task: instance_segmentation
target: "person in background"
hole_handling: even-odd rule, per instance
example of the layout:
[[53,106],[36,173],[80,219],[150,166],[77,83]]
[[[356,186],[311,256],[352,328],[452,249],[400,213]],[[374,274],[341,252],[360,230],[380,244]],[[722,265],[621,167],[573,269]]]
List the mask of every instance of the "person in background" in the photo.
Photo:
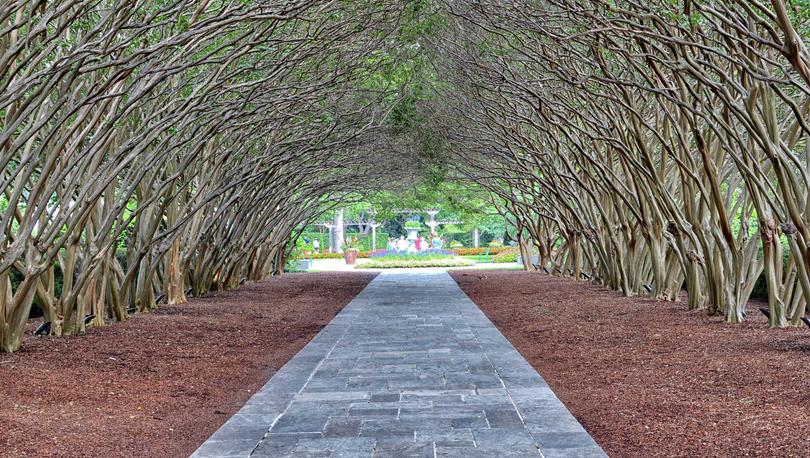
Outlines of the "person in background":
[[400,236],[399,240],[396,243],[396,247],[398,252],[404,252],[408,250],[409,243],[408,242],[405,238],[404,236]]
[[320,244],[319,240],[315,239],[312,243],[314,253],[317,254],[319,253],[320,245]]
[[415,247],[416,251],[421,251],[422,247],[422,239],[421,235],[417,235],[417,237],[415,241]]

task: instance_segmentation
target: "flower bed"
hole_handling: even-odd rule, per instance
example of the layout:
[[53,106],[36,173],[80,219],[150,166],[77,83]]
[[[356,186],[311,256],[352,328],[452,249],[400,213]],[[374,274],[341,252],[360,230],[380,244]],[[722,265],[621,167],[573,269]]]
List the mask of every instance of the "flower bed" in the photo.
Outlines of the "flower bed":
[[378,250],[372,253],[370,261],[359,266],[356,268],[406,268],[429,267],[463,267],[475,265],[474,261],[458,258],[453,251],[432,249],[418,252],[400,252],[384,250]]
[[452,258],[457,255],[452,251],[446,250],[430,249],[417,252],[400,252],[389,250],[379,250],[372,252],[370,257],[374,260],[418,260],[433,259]]
[[[415,260],[435,259],[440,258],[454,257],[458,255],[473,255],[484,254],[487,248],[468,248],[470,249],[452,250],[439,250],[435,249],[425,250],[418,252],[399,252],[391,250],[359,251],[358,258],[369,258],[376,259],[388,257],[395,257],[400,260],[410,259]],[[337,253],[320,253],[311,255],[311,259],[343,259],[343,254]],[[489,254],[493,255],[507,249],[501,248],[499,249],[491,249]],[[469,250],[476,250],[472,253],[465,253]],[[466,251],[460,254],[459,251]]]
[[383,258],[373,259],[365,263],[357,265],[355,269],[377,269],[400,268],[440,267],[467,267],[476,264],[472,261],[455,257],[433,258],[428,257],[420,259],[412,259],[404,258],[383,259]]

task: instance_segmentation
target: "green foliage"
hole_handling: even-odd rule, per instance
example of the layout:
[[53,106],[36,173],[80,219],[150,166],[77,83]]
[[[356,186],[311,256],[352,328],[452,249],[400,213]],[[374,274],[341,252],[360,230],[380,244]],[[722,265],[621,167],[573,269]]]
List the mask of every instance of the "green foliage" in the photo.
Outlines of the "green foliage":
[[[376,247],[372,249],[372,235],[347,232],[346,236],[357,236],[359,243],[359,248],[364,251],[371,251],[374,249],[385,249],[390,234],[386,232],[377,231]],[[300,238],[302,239],[306,238],[310,240],[310,246],[312,241],[317,240],[319,241],[321,252],[328,251],[329,247],[329,236],[328,232],[320,232],[306,231],[301,234]]]
[[299,238],[296,242],[294,247],[292,248],[288,257],[285,266],[286,270],[290,263],[296,263],[304,258],[304,251],[311,250],[311,245],[304,242],[302,238]]
[[354,236],[352,237],[348,237],[345,239],[341,248],[344,250],[355,249],[359,250],[360,245],[358,237]]
[[328,233],[314,232],[306,231],[302,232],[299,238],[309,240],[311,245],[314,240],[319,241],[321,251],[328,250],[329,246],[329,237]]
[[451,250],[460,256],[465,256],[489,254],[492,255],[500,253],[508,249],[509,248],[459,248]]
[[359,237],[360,245],[360,249],[364,251],[371,251],[381,249],[385,249],[387,246],[387,241],[390,235],[386,232],[377,232],[376,247],[372,247],[373,240],[371,235],[367,234]]
[[293,259],[291,258],[286,261],[285,265],[284,270],[289,273],[294,272],[300,272],[302,271],[300,267],[300,265],[301,259]]
[[492,257],[491,262],[498,263],[516,263],[518,258],[520,254],[518,248],[514,247],[504,250]]

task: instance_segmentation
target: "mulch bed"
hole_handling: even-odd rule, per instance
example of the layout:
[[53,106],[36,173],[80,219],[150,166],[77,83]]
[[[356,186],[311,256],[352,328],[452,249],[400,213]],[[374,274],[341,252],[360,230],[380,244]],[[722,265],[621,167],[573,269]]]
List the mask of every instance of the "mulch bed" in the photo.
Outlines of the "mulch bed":
[[810,452],[810,388],[807,381],[810,364],[810,329],[771,330],[756,308],[763,304],[749,304],[747,323],[729,326],[718,317],[708,317],[702,312],[686,312],[684,303],[665,303],[642,298],[628,298],[598,285],[536,273],[512,271],[454,271],[454,279],[537,370],[608,454],[615,456],[808,456]]
[[370,273],[312,273],[290,274],[197,299],[180,306],[162,305],[156,312],[135,317],[127,321],[89,330],[86,336],[66,338],[28,338],[20,352],[0,355],[0,456],[138,456],[187,457],[253,394],[266,380],[319,332],[376,274]]

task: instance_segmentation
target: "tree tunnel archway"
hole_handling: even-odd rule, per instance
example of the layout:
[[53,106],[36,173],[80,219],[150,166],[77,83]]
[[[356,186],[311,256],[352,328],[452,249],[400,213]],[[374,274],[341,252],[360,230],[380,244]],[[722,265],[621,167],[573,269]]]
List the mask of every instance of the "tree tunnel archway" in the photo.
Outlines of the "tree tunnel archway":
[[522,249],[539,252],[538,269],[600,282],[622,292],[675,301],[685,285],[689,309],[704,308],[735,323],[745,318],[745,304],[760,276],[767,286],[771,326],[799,325],[810,300],[810,141],[810,57],[805,44],[810,34],[810,10],[804,0],[741,3],[732,1],[502,2],[433,1],[401,2],[297,2],[186,0],[147,2],[11,0],[0,7],[0,204],[0,350],[17,350],[33,303],[42,308],[54,334],[74,334],[155,306],[279,273],[295,232],[348,195],[412,185],[424,179],[424,170],[483,189],[514,226]]

